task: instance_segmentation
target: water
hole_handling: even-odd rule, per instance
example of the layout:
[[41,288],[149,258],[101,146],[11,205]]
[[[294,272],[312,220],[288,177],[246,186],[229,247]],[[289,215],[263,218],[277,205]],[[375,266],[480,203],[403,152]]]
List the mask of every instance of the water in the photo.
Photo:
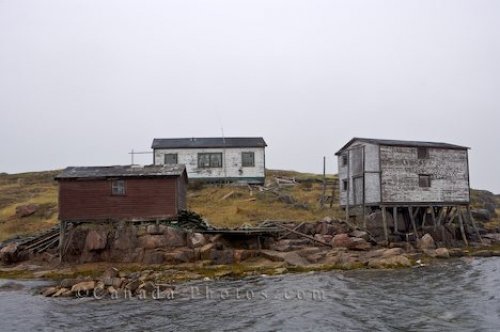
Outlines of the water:
[[[193,283],[177,289],[174,300],[132,299],[99,300],[93,299],[50,299],[31,295],[32,289],[41,282],[23,282],[25,289],[17,291],[0,291],[0,331],[101,331],[321,331],[500,331],[500,258],[446,260],[438,265],[426,268],[391,271],[370,271],[330,272],[282,275],[278,277],[256,277],[243,280]],[[210,290],[206,296],[206,286]]]

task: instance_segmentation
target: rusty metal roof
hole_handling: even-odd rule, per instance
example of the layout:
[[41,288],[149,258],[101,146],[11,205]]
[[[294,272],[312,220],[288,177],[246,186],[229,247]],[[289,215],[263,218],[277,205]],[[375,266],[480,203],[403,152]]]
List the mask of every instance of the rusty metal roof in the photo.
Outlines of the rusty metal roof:
[[185,165],[181,164],[175,165],[158,165],[140,166],[136,165],[118,166],[100,166],[78,167],[68,167],[61,173],[55,177],[56,180],[88,178],[103,178],[126,177],[163,177],[180,176],[186,173]]
[[207,137],[203,138],[197,137],[191,138],[154,138],[152,145],[152,149],[168,149],[201,148],[240,148],[263,147],[268,146],[262,137]]
[[353,143],[357,141],[379,145],[393,146],[414,147],[442,148],[447,149],[469,149],[469,147],[461,146],[453,144],[447,143],[437,142],[415,141],[396,140],[382,139],[364,138],[354,137],[338,151],[334,155],[338,155],[346,149]]

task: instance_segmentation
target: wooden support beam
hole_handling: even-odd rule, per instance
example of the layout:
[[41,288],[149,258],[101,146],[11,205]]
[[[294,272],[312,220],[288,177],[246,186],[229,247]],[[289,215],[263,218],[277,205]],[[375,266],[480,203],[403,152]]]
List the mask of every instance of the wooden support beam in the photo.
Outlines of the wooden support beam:
[[291,233],[301,236],[301,237],[306,238],[314,242],[316,242],[329,247],[332,247],[332,245],[317,239],[313,237],[303,233],[297,231],[291,228],[285,226],[278,223],[274,224],[278,227],[288,231]]
[[465,232],[464,227],[463,217],[463,213],[461,209],[459,208],[457,208],[457,211],[460,229],[461,235],[464,242],[467,248],[469,246],[468,243]]
[[387,224],[386,208],[384,205],[382,208],[382,218],[384,234],[386,244],[388,247],[389,243],[388,231]]
[[394,234],[401,234],[399,233],[398,220],[397,207],[393,207],[393,213],[394,229]]
[[[413,209],[413,207],[409,206],[408,208],[411,221],[412,226],[415,236],[418,241],[419,237],[417,230],[415,219],[416,214],[414,214]],[[417,210],[418,212],[418,207]]]
[[466,209],[467,211],[468,216],[470,220],[474,230],[482,245],[486,244],[484,242],[484,241],[481,236],[477,227],[477,225],[471,212],[470,205],[468,205]]
[[437,231],[437,223],[435,211],[433,206],[430,207],[431,212],[431,216],[433,223],[434,231]]
[[[278,237],[279,240],[282,239],[292,233],[289,231],[286,232],[286,233]],[[305,222],[301,222],[300,224],[293,228],[294,231],[298,230],[301,226],[305,224]]]

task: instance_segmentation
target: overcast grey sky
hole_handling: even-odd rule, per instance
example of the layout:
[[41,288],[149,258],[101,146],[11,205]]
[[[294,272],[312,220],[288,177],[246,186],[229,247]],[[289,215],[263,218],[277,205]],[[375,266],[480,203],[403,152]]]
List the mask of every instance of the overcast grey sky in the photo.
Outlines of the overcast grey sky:
[[[269,146],[266,154],[268,168],[321,172],[323,155],[328,156],[328,172],[336,172],[333,153],[353,136],[381,138],[440,141],[470,146],[471,186],[500,193],[499,155],[500,101],[500,1],[423,1],[341,1],[293,0],[209,1],[102,1],[44,1],[0,0],[0,172],[16,172],[60,168],[70,165],[129,164],[128,150],[149,150],[153,137],[221,136],[221,126],[226,136],[264,136]],[[147,156],[138,160],[148,164],[153,157]]]

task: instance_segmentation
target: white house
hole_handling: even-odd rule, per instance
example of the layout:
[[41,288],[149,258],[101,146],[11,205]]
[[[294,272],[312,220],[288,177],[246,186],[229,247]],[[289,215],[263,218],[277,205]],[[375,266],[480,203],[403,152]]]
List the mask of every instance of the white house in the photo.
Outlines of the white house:
[[155,165],[168,164],[185,164],[189,179],[219,182],[228,182],[262,184],[265,180],[265,149],[267,145],[262,137],[213,137],[209,138],[168,138],[164,139],[154,138],[152,145]]

